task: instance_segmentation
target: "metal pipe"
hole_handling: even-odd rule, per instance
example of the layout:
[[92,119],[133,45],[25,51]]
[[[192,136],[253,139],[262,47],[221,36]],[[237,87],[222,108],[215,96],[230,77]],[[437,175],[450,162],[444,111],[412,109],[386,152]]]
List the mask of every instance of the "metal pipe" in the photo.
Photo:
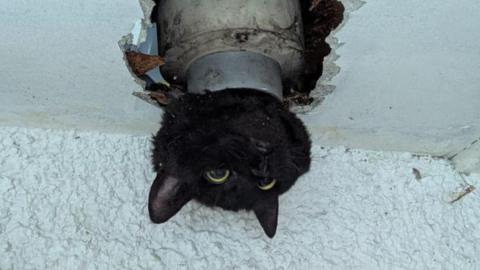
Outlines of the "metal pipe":
[[233,51],[231,52],[223,52],[211,54],[200,58],[193,63],[189,68],[187,72],[187,86],[188,92],[197,93],[204,93],[204,90],[215,91],[219,91],[228,88],[246,88],[259,90],[270,94],[282,100],[282,85],[281,70],[279,64],[270,58],[260,54],[241,51]]
[[[157,18],[159,37],[159,53],[166,58],[166,63],[162,68],[162,73],[168,78],[174,78],[176,82],[188,84],[188,91],[201,92],[208,88],[213,91],[229,88],[252,88],[267,92],[281,99],[282,81],[297,81],[302,70],[304,62],[303,57],[304,45],[302,20],[299,0],[271,0],[267,1],[249,0],[159,0]],[[213,65],[215,72],[209,72],[208,65]]]

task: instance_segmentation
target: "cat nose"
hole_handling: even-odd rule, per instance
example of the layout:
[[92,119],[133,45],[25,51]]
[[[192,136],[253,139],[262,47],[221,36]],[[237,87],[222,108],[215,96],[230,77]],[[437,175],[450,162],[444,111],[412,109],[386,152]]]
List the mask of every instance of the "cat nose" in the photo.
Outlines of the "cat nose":
[[255,169],[251,169],[251,173],[256,176],[263,177],[265,177],[266,176],[265,172],[261,171],[263,170]]
[[271,152],[271,143],[266,141],[260,140],[261,139],[250,138],[250,140],[251,144],[255,147],[256,151],[257,149],[260,153],[265,154]]
[[260,151],[261,153],[265,154],[269,152],[270,152],[270,143],[262,141],[257,140],[256,142],[255,140],[255,145],[256,149]]
[[251,173],[256,176],[263,177],[267,177],[268,175],[268,165],[266,160],[264,159],[263,158],[261,162],[260,162],[258,167],[256,168],[251,169]]

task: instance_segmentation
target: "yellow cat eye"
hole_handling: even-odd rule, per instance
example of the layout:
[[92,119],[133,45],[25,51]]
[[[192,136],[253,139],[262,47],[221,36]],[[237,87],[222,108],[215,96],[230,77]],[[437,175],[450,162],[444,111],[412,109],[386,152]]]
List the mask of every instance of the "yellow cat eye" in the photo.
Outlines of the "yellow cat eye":
[[216,169],[208,171],[206,171],[204,176],[207,181],[214,184],[222,184],[228,179],[230,175],[230,171],[226,169]]
[[258,185],[259,189],[264,190],[262,191],[267,191],[271,189],[275,186],[276,182],[276,180],[274,179],[267,179],[259,182]]

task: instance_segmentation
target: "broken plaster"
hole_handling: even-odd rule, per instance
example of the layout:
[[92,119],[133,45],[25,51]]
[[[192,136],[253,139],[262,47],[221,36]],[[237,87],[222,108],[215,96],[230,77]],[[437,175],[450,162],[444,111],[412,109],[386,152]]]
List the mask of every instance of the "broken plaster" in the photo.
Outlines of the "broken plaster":
[[[136,21],[130,33],[121,38],[118,43],[120,48],[124,54],[128,51],[138,52],[149,55],[158,55],[157,31],[156,24],[152,24],[150,20],[150,15],[155,4],[152,0],[140,0],[139,3],[144,14],[143,18]],[[161,74],[160,70],[156,68],[146,72],[145,76],[141,78],[135,75],[124,56],[125,63],[129,71],[137,84],[138,84],[145,90],[150,83],[163,83],[168,84]],[[133,95],[137,96],[143,92],[134,92]]]
[[340,25],[330,33],[326,40],[331,48],[331,53],[324,59],[323,66],[323,71],[322,75],[318,81],[315,89],[310,92],[310,97],[314,97],[314,101],[308,105],[299,105],[291,107],[291,111],[297,113],[307,113],[311,112],[321,104],[325,100],[327,96],[334,92],[336,86],[332,84],[333,78],[341,71],[341,67],[337,65],[336,61],[341,57],[335,51],[343,45],[340,40],[336,36],[336,34],[341,31],[350,19],[352,13],[360,9],[366,2],[361,0],[339,0],[345,6],[344,18]]
[[449,158],[453,163],[453,164],[458,171],[465,172],[471,172],[480,173],[480,138],[471,143],[461,151],[454,155]]
[[[326,41],[330,45],[332,52],[324,59],[323,68],[323,74],[317,83],[317,87],[309,94],[313,99],[312,103],[308,105],[293,105],[290,111],[297,113],[307,113],[311,111],[321,104],[329,94],[333,93],[335,86],[331,82],[334,77],[340,72],[341,68],[336,64],[336,60],[340,57],[335,50],[343,45],[335,36],[343,27],[350,18],[350,14],[362,7],[366,3],[361,0],[340,0],[345,8],[344,18],[341,24],[328,36]],[[153,33],[148,31],[153,25],[149,19],[154,8],[155,4],[152,0],[138,0],[144,14],[144,18],[139,20],[135,25],[131,33],[123,37],[119,42],[120,47],[123,52],[132,48],[132,46],[137,47],[143,42],[148,41],[149,37]],[[139,78],[133,74],[129,67],[128,67],[136,82],[144,89],[146,88],[145,78]],[[165,81],[161,75],[158,68],[154,70],[160,74],[152,77],[156,77],[155,82]],[[136,96],[142,95],[142,92],[134,92]]]

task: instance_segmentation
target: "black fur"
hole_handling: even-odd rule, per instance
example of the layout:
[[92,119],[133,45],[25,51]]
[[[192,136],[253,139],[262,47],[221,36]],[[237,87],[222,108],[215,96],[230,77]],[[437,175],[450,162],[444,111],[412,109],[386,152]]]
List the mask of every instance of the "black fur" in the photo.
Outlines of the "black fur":
[[[301,121],[292,113],[285,109],[277,99],[267,94],[258,91],[246,89],[230,89],[217,92],[210,92],[203,95],[195,94],[187,94],[169,104],[165,109],[161,128],[153,139],[154,146],[152,160],[157,176],[150,194],[149,208],[151,219],[158,223],[166,221],[178,211],[189,199],[194,199],[206,205],[237,211],[241,209],[254,210],[266,233],[271,237],[275,234],[278,206],[278,196],[288,190],[300,176],[309,170],[311,143],[307,132]],[[205,171],[217,168],[224,168],[232,171],[229,180],[220,185],[211,184],[202,177]],[[263,191],[258,188],[257,183],[266,177],[276,179],[277,183],[272,190]]]

